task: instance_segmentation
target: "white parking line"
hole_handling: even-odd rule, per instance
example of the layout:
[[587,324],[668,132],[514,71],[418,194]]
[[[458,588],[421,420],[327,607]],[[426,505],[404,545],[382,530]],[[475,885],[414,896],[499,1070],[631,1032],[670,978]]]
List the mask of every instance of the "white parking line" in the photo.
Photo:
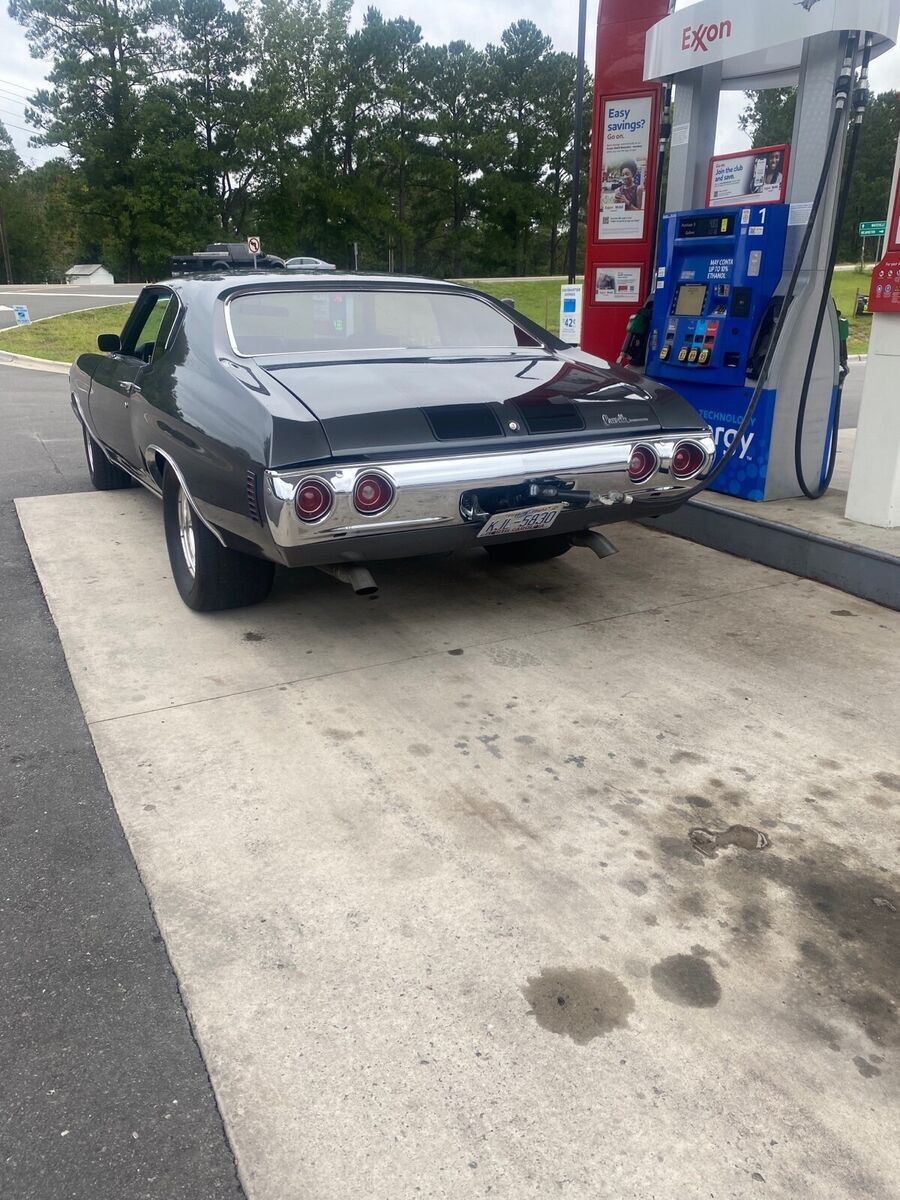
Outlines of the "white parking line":
[[111,293],[88,293],[60,291],[29,292],[11,289],[0,289],[0,296],[7,297],[17,297],[21,296],[33,298],[47,298],[69,296],[74,299],[119,299],[124,300],[137,299],[139,294]]

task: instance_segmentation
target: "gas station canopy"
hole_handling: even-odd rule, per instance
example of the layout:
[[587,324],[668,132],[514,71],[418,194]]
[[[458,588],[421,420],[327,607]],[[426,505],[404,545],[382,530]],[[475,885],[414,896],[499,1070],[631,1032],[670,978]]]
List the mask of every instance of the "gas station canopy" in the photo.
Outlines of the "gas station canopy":
[[872,57],[892,48],[900,21],[900,0],[756,0],[738,5],[731,0],[701,0],[666,17],[648,31],[646,44],[645,79],[660,80],[715,63],[722,63],[722,88],[730,91],[796,85],[805,40],[818,34],[856,29],[874,34]]

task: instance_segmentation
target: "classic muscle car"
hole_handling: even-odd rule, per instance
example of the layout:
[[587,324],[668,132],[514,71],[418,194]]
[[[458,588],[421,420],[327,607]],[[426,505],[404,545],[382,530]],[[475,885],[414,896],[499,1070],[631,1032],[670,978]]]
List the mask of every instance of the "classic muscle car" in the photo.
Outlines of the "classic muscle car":
[[276,564],[320,567],[366,593],[376,588],[366,563],[478,546],[506,564],[550,559],[580,544],[603,556],[614,551],[597,526],[673,510],[711,467],[715,450],[709,428],[690,405],[672,390],[571,348],[512,309],[473,289],[415,278],[346,276],[290,277],[279,274],[196,276],[145,287],[120,334],[101,334],[98,353],[81,355],[70,371],[71,402],[82,427],[93,486],[103,490],[142,484],[162,498],[167,547],[177,589],[188,607],[207,611],[260,602],[270,589]]

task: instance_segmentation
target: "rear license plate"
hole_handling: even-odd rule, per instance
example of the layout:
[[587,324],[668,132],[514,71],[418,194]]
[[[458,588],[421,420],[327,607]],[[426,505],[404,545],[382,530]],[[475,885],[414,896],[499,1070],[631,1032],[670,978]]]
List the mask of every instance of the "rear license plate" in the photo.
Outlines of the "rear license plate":
[[552,526],[564,505],[546,505],[497,514],[491,516],[478,533],[478,537],[482,538],[531,532],[536,533],[541,532]]

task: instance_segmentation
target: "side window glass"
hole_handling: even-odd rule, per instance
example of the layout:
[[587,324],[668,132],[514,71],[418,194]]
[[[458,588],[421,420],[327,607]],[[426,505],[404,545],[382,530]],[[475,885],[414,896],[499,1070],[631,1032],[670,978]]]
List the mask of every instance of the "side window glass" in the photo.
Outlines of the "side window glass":
[[125,353],[149,363],[152,359],[161,334],[171,328],[171,320],[166,320],[170,307],[174,310],[175,304],[174,298],[168,294],[153,296],[150,302],[129,335],[124,349]]

